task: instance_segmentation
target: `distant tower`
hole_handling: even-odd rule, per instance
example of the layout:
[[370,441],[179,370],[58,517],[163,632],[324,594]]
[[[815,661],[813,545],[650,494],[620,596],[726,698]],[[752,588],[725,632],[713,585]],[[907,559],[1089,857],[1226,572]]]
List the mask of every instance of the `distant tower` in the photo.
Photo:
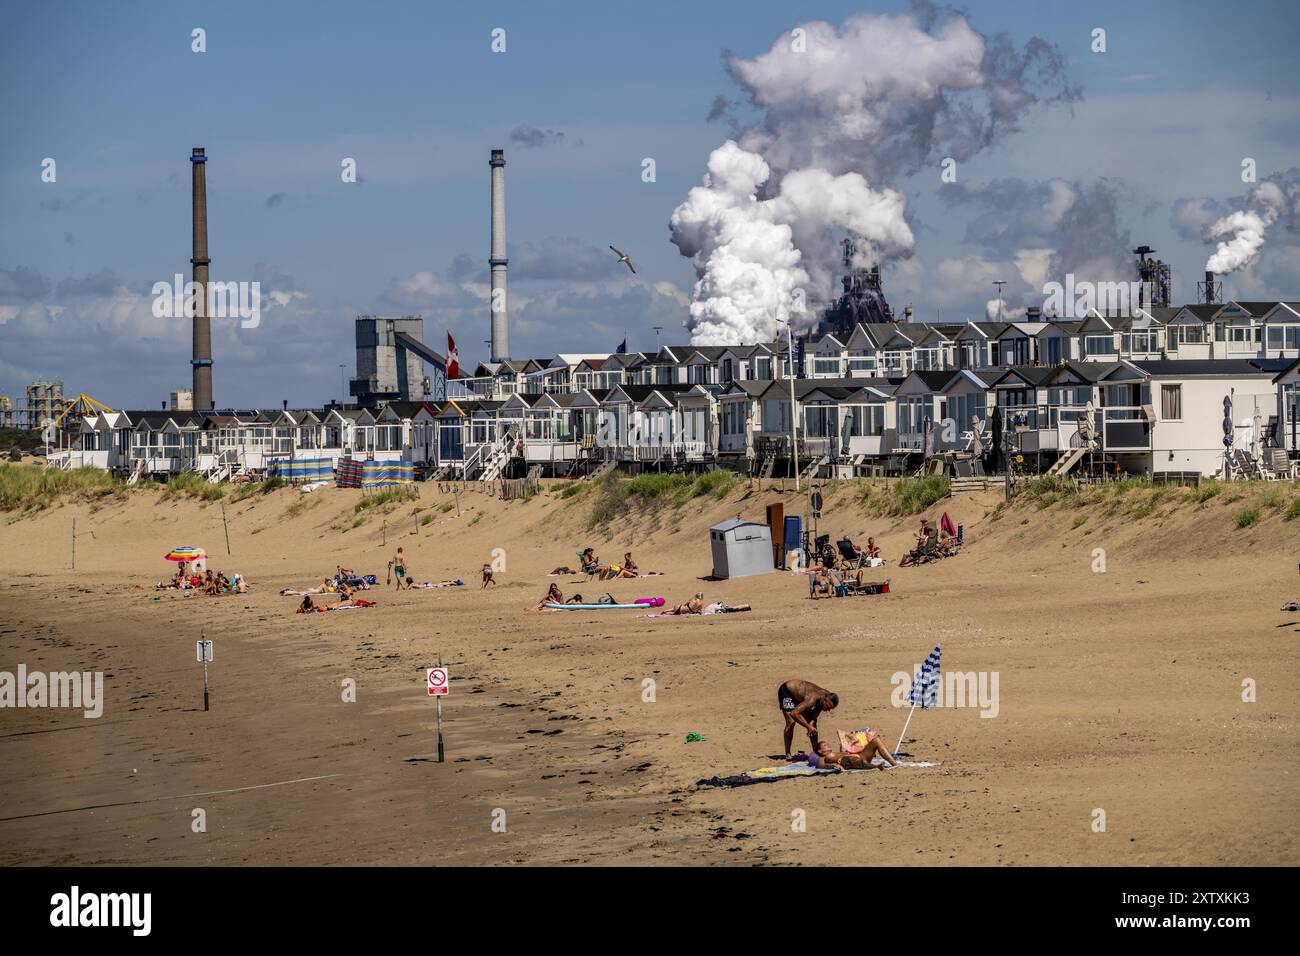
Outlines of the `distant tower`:
[[847,337],[859,323],[882,323],[894,321],[894,314],[884,295],[879,265],[873,265],[868,269],[854,264],[858,246],[852,237],[842,239],[844,273],[842,280],[843,293],[832,306],[822,313],[817,335],[833,334]]
[[1156,251],[1147,245],[1141,245],[1132,251],[1140,257],[1137,264],[1138,277],[1141,284],[1139,305],[1148,308],[1161,308],[1169,306],[1171,293],[1171,270],[1169,265],[1162,261],[1148,257]]
[[193,281],[197,286],[195,313],[193,319],[192,370],[193,408],[198,411],[213,410],[211,332],[207,308],[209,272],[206,203],[205,148],[194,148],[191,156],[192,172],[192,253]]
[[507,251],[505,217],[504,176],[505,159],[503,149],[492,149],[490,158],[491,178],[491,241],[490,258],[492,298],[490,303],[491,315],[491,361],[501,361],[509,358],[507,297]]

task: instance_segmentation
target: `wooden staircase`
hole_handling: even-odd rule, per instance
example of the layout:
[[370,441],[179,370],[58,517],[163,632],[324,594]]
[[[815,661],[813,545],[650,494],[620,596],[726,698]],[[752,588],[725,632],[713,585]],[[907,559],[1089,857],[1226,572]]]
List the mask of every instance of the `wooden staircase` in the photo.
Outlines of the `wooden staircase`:
[[829,456],[822,455],[813,459],[803,469],[800,474],[801,481],[810,479],[818,472],[821,467],[829,462]]
[[1046,476],[1063,476],[1069,473],[1083,458],[1091,450],[1087,447],[1071,448],[1055,462],[1046,472]]
[[968,477],[954,477],[949,479],[949,495],[978,492],[986,490],[990,487],[990,479],[984,476]]

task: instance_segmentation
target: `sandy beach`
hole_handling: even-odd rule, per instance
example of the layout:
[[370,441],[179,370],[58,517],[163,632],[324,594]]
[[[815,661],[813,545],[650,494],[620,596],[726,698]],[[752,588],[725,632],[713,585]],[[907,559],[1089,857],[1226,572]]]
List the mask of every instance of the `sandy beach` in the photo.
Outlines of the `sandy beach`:
[[[103,671],[106,702],[98,720],[67,709],[0,709],[0,862],[7,864],[530,864],[1296,865],[1299,614],[1277,610],[1300,596],[1295,564],[1300,527],[1275,511],[1241,529],[1226,494],[1200,504],[1172,501],[1136,518],[1125,503],[1071,510],[1025,502],[1000,510],[1000,489],[937,505],[964,524],[968,543],[959,557],[917,569],[897,567],[919,517],[873,518],[853,485],[829,486],[821,531],[882,544],[891,594],[812,603],[804,578],[784,573],[711,583],[707,527],[737,514],[760,520],[767,502],[802,510],[806,496],[741,485],[725,499],[698,498],[588,529],[589,501],[561,498],[557,486],[530,500],[503,502],[471,489],[454,498],[425,483],[418,499],[355,514],[359,490],[278,491],[225,502],[231,554],[226,554],[221,505],[140,490],[125,496],[0,516],[0,671]],[[903,749],[935,766],[713,790],[695,781],[781,762],[781,723],[773,692],[784,679],[808,678],[839,693],[842,707],[821,719],[823,732],[871,725],[894,744],[907,712],[892,705],[892,674],[910,671],[939,643],[945,670],[999,675],[996,717],[973,707],[940,707],[914,715]],[[565,590],[684,601],[698,588],[710,600],[752,603],[752,613],[656,621],[631,611],[527,613],[553,579]],[[302,616],[279,589],[317,583],[339,564],[379,576],[372,609]],[[207,548],[213,567],[247,576],[250,594],[214,597],[153,590],[170,569],[162,554],[180,544]],[[627,551],[664,577],[596,585],[545,574],[587,543],[608,561]],[[454,682],[445,704],[447,763],[439,765],[424,669],[442,656]],[[466,587],[397,593],[384,587],[386,560],[401,545],[417,580],[464,579]],[[194,651],[201,631],[214,641],[210,712],[202,711],[202,670]],[[500,547],[507,561],[495,587],[480,590],[478,568]],[[1243,702],[1243,681],[1254,681],[1256,701]],[[70,568],[73,517],[77,566]]]

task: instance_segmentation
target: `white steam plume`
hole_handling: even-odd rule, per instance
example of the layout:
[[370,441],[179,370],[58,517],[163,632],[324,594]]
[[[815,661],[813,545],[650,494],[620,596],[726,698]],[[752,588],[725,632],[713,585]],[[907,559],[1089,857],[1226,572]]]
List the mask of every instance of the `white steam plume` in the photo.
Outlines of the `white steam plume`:
[[796,330],[815,321],[815,315],[802,309],[812,280],[796,242],[810,246],[829,243],[835,229],[860,236],[859,248],[873,260],[907,254],[915,242],[904,218],[905,198],[895,190],[874,191],[858,173],[834,176],[822,169],[805,169],[788,174],[773,197],[761,200],[757,195],[772,173],[763,158],[729,140],[711,154],[703,185],[694,187],[669,220],[674,240],[683,254],[691,256],[699,277],[694,287],[690,309],[693,344],[708,345],[771,341],[779,322],[793,318]]
[[[1035,104],[1072,99],[1077,94],[1064,83],[1064,59],[1055,47],[1035,37],[1019,50],[1004,35],[986,36],[974,30],[963,16],[921,2],[910,15],[853,15],[839,27],[820,21],[801,25],[802,37],[782,34],[767,51],[751,59],[728,56],[728,70],[763,116],[710,156],[708,175],[671,217],[672,240],[697,268],[689,325],[696,343],[769,341],[790,306],[781,298],[805,289],[808,324],[833,297],[837,240],[847,231],[859,238],[858,266],[882,265],[910,254],[915,243],[905,219],[905,197],[880,184],[949,158],[963,161],[1003,138]],[[712,111],[719,116],[728,110],[725,100]]]
[[1231,238],[1218,242],[1217,249],[1207,260],[1205,270],[1221,275],[1229,274],[1252,265],[1264,246],[1267,231],[1277,220],[1280,213],[1288,204],[1288,198],[1273,181],[1259,184],[1252,197],[1252,202],[1257,208],[1238,210],[1217,220],[1206,229],[1205,241],[1215,241],[1230,234]]

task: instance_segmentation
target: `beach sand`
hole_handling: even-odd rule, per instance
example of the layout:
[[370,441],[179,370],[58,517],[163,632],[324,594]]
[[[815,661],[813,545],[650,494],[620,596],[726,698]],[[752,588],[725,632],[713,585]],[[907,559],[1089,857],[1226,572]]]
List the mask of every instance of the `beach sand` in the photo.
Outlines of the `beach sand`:
[[[0,862],[7,864],[674,864],[876,864],[1293,865],[1300,862],[1293,822],[1300,811],[1297,643],[1300,615],[1277,610],[1300,595],[1296,566],[1300,526],[1271,510],[1255,526],[1237,529],[1232,502],[1166,505],[1141,519],[1121,508],[998,510],[999,491],[951,499],[932,509],[965,524],[968,543],[960,557],[916,569],[896,566],[918,520],[870,517],[849,487],[828,488],[821,531],[882,543],[890,595],[809,602],[805,578],[782,573],[710,583],[709,525],[738,514],[759,520],[769,501],[804,510],[806,498],[772,488],[692,501],[587,530],[587,503],[551,494],[505,503],[471,489],[455,499],[422,484],[420,501],[354,514],[361,492],[329,489],[304,497],[289,489],[225,503],[232,554],[226,557],[221,506],[140,491],[102,504],[69,503],[32,516],[0,515],[0,671],[103,670],[106,702],[99,720],[65,709],[0,709]],[[998,673],[997,716],[966,706],[917,711],[904,750],[941,766],[717,789],[695,787],[696,780],[780,762],[781,726],[774,690],[784,679],[807,678],[839,693],[842,707],[821,719],[823,733],[869,725],[894,744],[907,713],[891,704],[892,674],[910,671],[940,642],[945,672]],[[632,611],[527,613],[554,579],[564,591],[684,601],[700,589],[708,599],[753,604],[753,613],[678,620],[645,620]],[[314,584],[341,563],[379,576],[372,609],[301,616],[280,587]],[[180,544],[206,547],[212,567],[246,575],[252,592],[215,598],[152,589],[171,569],[161,555]],[[588,542],[609,562],[631,547],[641,568],[666,571],[664,578],[599,584],[545,576]],[[445,708],[447,763],[435,763],[435,703],[425,694],[425,669],[441,655],[453,677]],[[386,560],[401,545],[417,580],[465,579],[466,587],[397,593],[383,587]],[[193,648],[202,630],[214,641],[210,712],[202,712],[202,670]],[[500,547],[507,563],[495,587],[480,591],[478,569]],[[72,517],[77,517],[77,571],[70,571]],[[1245,680],[1254,681],[1257,701],[1242,701]],[[1105,549],[1106,573],[1095,573],[1096,549]]]

